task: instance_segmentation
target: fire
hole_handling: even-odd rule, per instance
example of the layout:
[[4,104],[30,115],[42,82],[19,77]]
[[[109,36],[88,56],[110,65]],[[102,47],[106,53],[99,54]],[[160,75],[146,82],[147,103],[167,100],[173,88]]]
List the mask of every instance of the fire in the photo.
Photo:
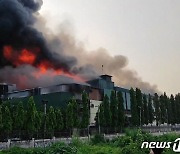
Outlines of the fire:
[[30,52],[26,49],[23,49],[19,57],[17,58],[19,58],[19,62],[22,64],[33,64],[35,62],[36,58],[34,54]]
[[12,53],[12,49],[13,50],[11,46],[5,46],[3,50],[3,54],[4,56],[7,60],[11,60]]
[[[40,56],[41,52],[39,49],[40,48],[27,49],[25,48],[19,51],[14,49],[10,46],[4,46],[3,51],[3,55],[8,61],[12,63],[13,66],[17,67],[21,65],[30,65],[38,69],[35,70],[37,71],[31,72],[30,72],[33,77],[37,79],[41,79],[39,78],[45,75],[48,76],[53,77],[61,75],[69,77],[82,82],[84,81],[82,78],[77,75],[64,70],[60,68],[55,67],[53,63],[47,59],[39,60],[38,61],[37,57]],[[24,79],[26,78],[24,77],[23,77]],[[24,88],[24,85],[23,86]]]
[[45,73],[46,73],[46,72],[49,68],[53,68],[53,66],[49,61],[45,60],[43,61],[37,66],[40,70],[42,74]]
[[61,69],[56,69],[52,66],[54,65],[48,61],[45,60],[41,62],[37,67],[39,70],[38,72],[34,72],[33,75],[33,76],[37,78],[37,79],[44,75],[47,75],[52,77],[61,75],[69,77],[74,79],[75,80],[83,82],[85,81],[80,77],[76,75],[69,72],[67,72]]
[[14,50],[13,49],[11,46],[5,46],[3,49],[3,54],[6,59],[11,62],[12,62],[13,65],[18,66],[24,64],[29,64],[33,65],[34,64],[36,59],[36,55],[31,51],[26,49],[22,49],[20,52],[20,54],[18,51]]

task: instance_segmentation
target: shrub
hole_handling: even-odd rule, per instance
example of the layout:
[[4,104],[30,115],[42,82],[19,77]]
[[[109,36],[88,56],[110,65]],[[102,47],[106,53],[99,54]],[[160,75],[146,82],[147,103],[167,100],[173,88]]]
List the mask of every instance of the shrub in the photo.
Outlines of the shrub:
[[114,142],[114,145],[118,147],[122,147],[122,148],[128,145],[133,142],[132,138],[129,136],[120,136],[122,137],[118,137]]
[[100,134],[96,134],[92,139],[91,137],[91,142],[92,144],[105,143],[105,141],[104,136]]
[[137,143],[132,143],[128,145],[123,148],[122,149],[122,154],[145,154],[144,151],[143,152],[140,148],[139,150]]
[[77,149],[73,146],[70,146],[66,144],[62,143],[58,143],[54,144],[50,147],[46,148],[45,153],[48,154],[54,154],[58,153],[69,154],[76,154],[77,153]]
[[77,153],[77,149],[75,147],[67,145],[63,143],[56,143],[49,147],[44,148],[46,149],[41,148],[37,148],[31,149],[32,148],[27,149],[16,147],[10,148],[12,149],[2,151],[2,154],[4,153],[9,154],[59,154],[57,153],[62,154],[60,153],[67,154],[75,154]]
[[137,136],[138,130],[139,129],[125,129],[125,135],[131,137],[133,141],[135,141]]
[[173,133],[169,133],[167,134],[166,134],[156,137],[156,140],[159,141],[171,142],[175,141],[175,138],[176,140],[179,136],[180,138],[180,135]]
[[78,137],[74,137],[73,136],[71,145],[77,147],[82,146],[84,144]]
[[2,153],[3,154],[3,153],[10,154],[25,154],[23,153],[28,154],[32,154],[33,152],[34,151],[30,149],[26,149],[17,147],[12,147],[14,148],[11,148],[7,150],[3,150]]

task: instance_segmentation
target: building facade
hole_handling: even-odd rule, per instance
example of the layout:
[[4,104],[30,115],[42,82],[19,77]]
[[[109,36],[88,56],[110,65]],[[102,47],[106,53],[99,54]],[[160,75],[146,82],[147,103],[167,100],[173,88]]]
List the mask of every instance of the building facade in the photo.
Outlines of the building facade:
[[39,87],[31,89],[22,90],[18,91],[15,85],[1,84],[0,85],[0,91],[1,99],[5,100],[9,100],[13,103],[17,103],[20,101],[24,102],[24,104],[27,104],[27,101],[29,97],[33,96],[37,107],[41,107],[42,105],[42,100],[47,100],[49,106],[57,107],[61,107],[62,108],[66,107],[70,99],[74,98],[79,102],[81,102],[82,96],[82,91],[86,91],[89,96],[90,104],[89,103],[90,111],[90,125],[95,125],[95,117],[100,105],[102,102],[105,95],[107,95],[110,99],[111,92],[114,91],[117,93],[118,91],[122,92],[124,103],[124,107],[126,114],[126,116],[130,116],[131,105],[130,98],[130,94],[128,89],[123,88],[115,86],[113,81],[112,80],[112,76],[108,75],[102,75],[97,78],[86,82],[87,83],[69,83],[67,84],[65,83],[53,86],[45,87]]

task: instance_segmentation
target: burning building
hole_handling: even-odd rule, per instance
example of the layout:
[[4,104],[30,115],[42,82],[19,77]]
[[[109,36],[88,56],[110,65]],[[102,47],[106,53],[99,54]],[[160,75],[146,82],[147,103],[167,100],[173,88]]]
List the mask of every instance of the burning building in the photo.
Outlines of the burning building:
[[15,85],[13,86],[14,90],[10,85],[8,86],[12,88],[7,89],[8,85],[6,83],[5,87],[7,88],[2,88],[0,92],[1,96],[1,98],[8,100],[15,104],[21,101],[25,104],[27,103],[29,97],[32,96],[34,97],[34,100],[38,108],[42,106],[42,100],[47,100],[48,102],[48,106],[59,107],[60,107],[64,108],[73,97],[78,101],[76,102],[81,102],[82,94],[83,91],[86,91],[89,96],[90,102],[90,124],[94,126],[95,122],[94,119],[98,110],[100,104],[102,103],[104,95],[106,95],[110,98],[111,91],[117,91],[115,92],[121,91],[123,95],[124,103],[124,107],[127,116],[130,116],[130,96],[129,91],[130,90],[119,87],[114,86],[114,82],[112,82],[111,76],[107,75],[102,75],[97,78],[92,80],[90,80],[85,83],[80,82],[64,83],[52,86],[44,87],[39,87],[30,89],[20,90],[15,89]]
[[[122,92],[124,101],[124,107],[128,116],[129,116],[130,106],[130,97],[129,90],[120,87],[116,87],[110,75],[102,75],[100,76],[98,67],[105,63],[108,72],[114,75],[116,80],[120,80],[123,84],[121,85],[132,83],[128,86],[138,87],[139,85],[145,89],[149,89],[154,92],[154,87],[147,83],[140,80],[134,75],[133,71],[126,70],[122,69],[128,64],[126,57],[122,56],[117,56],[113,57],[102,51],[89,54],[83,51],[81,47],[79,48],[72,45],[77,44],[72,41],[68,42],[69,38],[65,38],[65,36],[61,39],[56,39],[56,36],[52,36],[53,38],[51,42],[46,38],[44,33],[39,31],[35,26],[38,20],[38,12],[42,4],[42,0],[0,0],[0,75],[0,83],[0,98],[3,100],[9,100],[13,103],[21,101],[26,102],[29,97],[33,96],[37,106],[42,106],[42,100],[47,100],[49,105],[56,107],[65,107],[70,99],[73,97],[80,101],[81,99],[81,94],[84,90],[88,93],[90,100],[90,108],[91,114],[90,121],[93,126],[94,122],[94,118],[104,95],[110,96],[112,90]],[[55,50],[55,45],[58,48]],[[10,83],[17,83],[15,85]]]

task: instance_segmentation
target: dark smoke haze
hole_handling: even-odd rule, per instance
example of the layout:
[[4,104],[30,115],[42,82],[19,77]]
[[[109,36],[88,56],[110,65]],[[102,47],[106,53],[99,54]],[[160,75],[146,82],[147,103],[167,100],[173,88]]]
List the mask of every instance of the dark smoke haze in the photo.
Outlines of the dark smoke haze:
[[34,13],[36,13],[40,8],[42,4],[42,1],[40,0],[0,0],[0,51],[1,49],[0,56],[0,67],[3,67],[9,65],[13,66],[15,65],[11,62],[13,61],[8,61],[3,55],[3,47],[6,46],[11,46],[18,52],[19,50],[19,52],[24,48],[28,49],[35,52],[34,49],[37,48],[42,52],[37,53],[37,58],[35,62],[33,64],[34,66],[39,64],[42,60],[47,60],[53,63],[53,64],[56,68],[60,68],[66,71],[70,71],[69,70],[72,66],[76,64],[76,59],[72,57],[68,57],[63,55],[61,51],[57,54],[48,48],[47,45],[45,38],[44,39],[43,34],[38,31],[34,28],[33,29],[33,25],[36,21],[36,18],[34,17]]
[[[102,74],[102,65],[104,66],[103,69],[103,73],[105,74],[109,74],[113,76],[113,81],[114,81],[116,85],[128,88],[133,87],[137,87],[141,88],[142,91],[148,93],[152,93],[159,92],[159,91],[156,85],[152,85],[148,82],[144,82],[138,75],[136,71],[127,68],[128,64],[128,58],[122,55],[111,56],[106,49],[102,48],[100,48],[94,51],[90,51],[86,50],[86,49],[82,43],[78,43],[72,34],[70,34],[66,31],[64,27],[63,26],[59,28],[64,30],[58,33],[56,37],[53,36],[49,42],[54,42],[54,40],[59,40],[63,46],[63,52],[67,54],[72,56],[72,55],[78,59],[78,68],[80,68],[84,66],[91,68],[90,70],[94,69],[98,74]],[[88,76],[91,75],[95,75],[95,74],[85,69],[79,69],[82,71],[82,75]],[[53,46],[54,50],[58,52],[59,51],[58,49],[60,48],[59,43],[51,43]]]
[[[63,76],[60,77],[54,74],[55,69],[60,69],[69,74],[77,75],[87,80],[96,77],[100,74],[102,74],[102,70],[101,66],[104,65],[104,73],[112,75],[116,85],[129,88],[132,87],[138,87],[142,89],[142,91],[150,93],[158,92],[157,86],[148,83],[139,78],[136,72],[127,68],[128,60],[124,55],[111,56],[103,47],[95,51],[88,51],[84,48],[83,44],[79,44],[71,33],[67,32],[63,25],[56,34],[56,35],[45,28],[45,19],[37,13],[42,4],[42,0],[0,0],[0,69],[0,82],[5,82],[16,83],[21,88],[29,88],[39,86],[46,86],[63,82],[72,82],[70,79]],[[11,46],[16,53],[13,57],[17,58],[21,51],[24,49],[30,50],[36,57],[34,61],[30,64],[24,63],[21,60],[21,65],[17,65],[16,59],[8,58],[10,59],[5,58],[3,51],[5,46]],[[39,70],[38,66],[45,61],[51,63],[52,68],[50,68],[42,75],[38,75]],[[38,48],[38,52],[34,49]]]

